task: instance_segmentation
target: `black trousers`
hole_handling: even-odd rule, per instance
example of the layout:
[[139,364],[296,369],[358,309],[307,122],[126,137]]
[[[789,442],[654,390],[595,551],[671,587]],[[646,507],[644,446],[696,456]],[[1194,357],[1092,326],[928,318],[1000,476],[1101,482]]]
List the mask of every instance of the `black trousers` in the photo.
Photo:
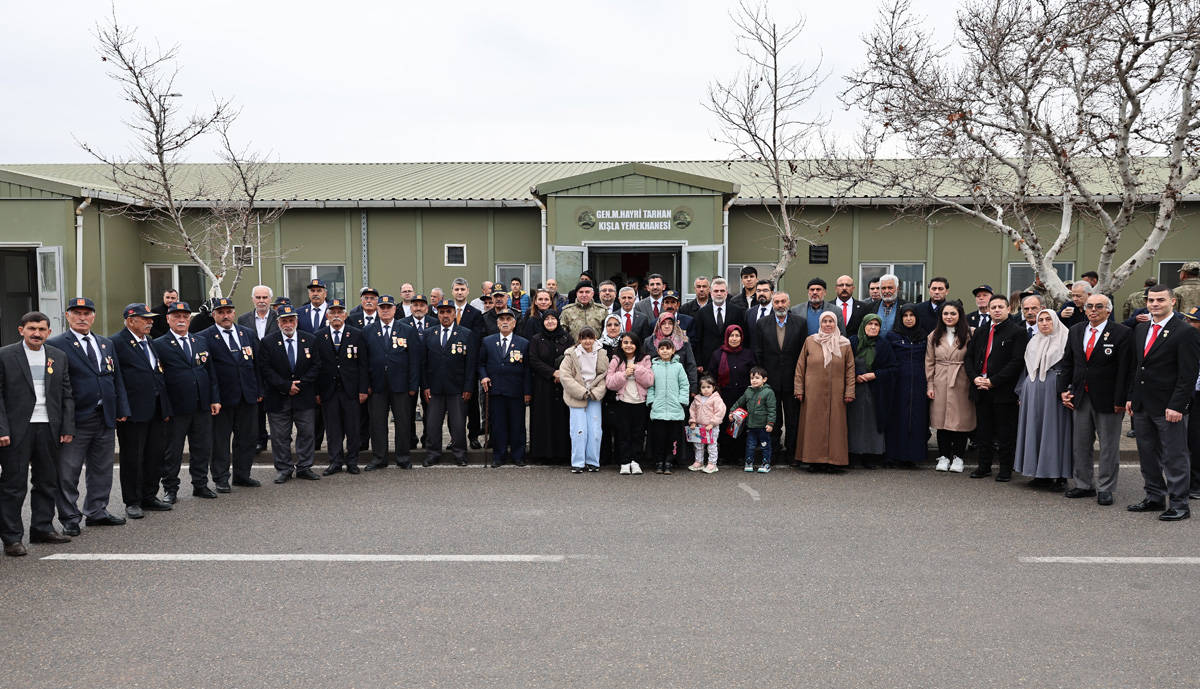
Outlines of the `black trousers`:
[[49,423],[31,423],[18,442],[0,448],[0,538],[5,544],[21,542],[24,536],[22,511],[30,480],[30,469],[32,469],[31,530],[42,532],[54,531],[52,522],[55,508],[55,497],[58,483],[57,462],[59,439],[53,436]]
[[359,414],[360,421],[359,430],[359,451],[364,452],[369,449],[371,440],[370,403],[368,397],[368,401],[361,403]]
[[646,459],[646,429],[648,417],[648,407],[644,404],[635,404],[618,401],[614,403],[614,409],[616,428],[616,438],[615,459],[621,464],[633,462],[644,463]]
[[140,505],[143,500],[156,497],[166,458],[166,424],[162,417],[161,399],[156,399],[154,413],[148,422],[119,421],[116,429],[120,452],[120,481],[124,505]]
[[217,416],[213,418],[213,446],[211,464],[211,472],[215,483],[226,486],[229,482],[231,465],[233,478],[239,480],[249,479],[254,457],[256,416],[259,405],[255,403],[243,403],[235,405],[224,405]]
[[395,435],[395,443],[394,452],[397,463],[402,465],[411,462],[411,446],[412,430],[408,421],[413,415],[415,397],[407,392],[397,393],[376,391],[369,398],[371,426],[371,449],[374,460],[387,464],[389,447],[388,440],[389,423],[393,424]]
[[526,440],[525,419],[525,407],[523,398],[490,394],[488,404],[488,412],[491,422],[490,429],[493,451],[493,462],[502,463],[506,449],[510,448],[513,461],[524,461]]
[[602,429],[599,459],[600,465],[604,466],[612,464],[616,447],[616,409],[617,401],[606,396],[602,403],[601,417]]
[[978,465],[980,469],[991,469],[994,458],[1001,472],[1011,472],[1013,467],[1017,432],[1018,406],[1016,402],[997,402],[991,392],[981,391],[976,402],[977,421],[975,440],[979,447],[978,454]]
[[649,422],[650,458],[658,462],[663,461],[673,465],[680,452],[682,443],[683,425],[683,420],[659,420],[651,419]]
[[951,459],[955,457],[963,458],[965,454],[967,446],[968,438],[972,432],[964,432],[939,429],[936,432],[939,455],[946,458]]
[[360,442],[360,407],[357,394],[341,390],[321,399],[320,410],[325,423],[330,466],[346,465],[357,466]]
[[259,443],[265,444],[269,439],[269,425],[266,414],[265,406],[265,402],[259,402],[257,406],[258,432],[257,438]]
[[1196,394],[1193,398],[1189,413],[1187,442],[1190,456],[1190,494],[1200,493],[1200,394]]
[[794,454],[795,448],[801,403],[795,397],[789,384],[785,393],[781,393],[779,388],[772,387],[776,394],[777,406],[777,416],[783,421],[783,429],[777,421],[773,428],[771,434],[775,457],[790,457]]
[[212,433],[213,417],[210,408],[204,407],[191,414],[173,416],[166,424],[167,443],[166,458],[163,469],[162,484],[165,491],[178,491],[181,484],[179,476],[185,440],[189,447],[189,474],[193,487],[207,487],[212,453]]
[[437,461],[441,459],[443,442],[442,425],[444,421],[448,423],[451,439],[451,451],[456,460],[465,461],[467,448],[467,421],[468,409],[474,406],[475,398],[467,402],[463,402],[461,392],[450,394],[433,394],[428,404],[427,424],[429,429],[426,443],[427,461]]

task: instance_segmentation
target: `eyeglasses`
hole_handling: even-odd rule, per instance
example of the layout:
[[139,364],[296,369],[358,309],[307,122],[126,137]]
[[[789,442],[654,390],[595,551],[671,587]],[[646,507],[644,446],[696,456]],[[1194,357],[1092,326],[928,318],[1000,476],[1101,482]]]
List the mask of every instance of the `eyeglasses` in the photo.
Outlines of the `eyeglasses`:
[[1108,307],[1104,304],[1086,304],[1083,308],[1086,310],[1096,310],[1094,311],[1106,310]]

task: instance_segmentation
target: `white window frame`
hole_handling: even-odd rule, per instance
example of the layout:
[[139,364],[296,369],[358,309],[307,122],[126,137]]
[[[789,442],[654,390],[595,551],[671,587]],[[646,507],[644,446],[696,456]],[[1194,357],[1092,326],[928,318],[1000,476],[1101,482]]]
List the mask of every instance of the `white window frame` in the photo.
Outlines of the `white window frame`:
[[[1156,270],[1156,276],[1160,284],[1165,284],[1173,289],[1178,286],[1179,282],[1178,274],[1184,264],[1193,259],[1186,260],[1158,260]],[[1165,266],[1179,266],[1165,276],[1162,271]]]
[[[1003,294],[1006,296],[1017,290],[1022,290],[1029,286],[1028,284],[1018,285],[1014,286],[1012,279],[1012,269],[1016,267],[1031,268],[1031,264],[1027,262],[1020,261],[1016,262],[1009,262],[1006,269],[1006,290]],[[1058,266],[1069,266],[1069,272],[1068,277],[1062,278],[1064,282],[1073,282],[1075,278],[1075,261],[1054,261],[1053,264],[1057,272]]]
[[921,290],[912,301],[920,302],[925,299],[926,276],[928,269],[926,262],[920,261],[901,261],[888,263],[879,261],[865,261],[859,263],[857,283],[859,291],[858,300],[870,300],[869,289],[869,280],[865,279],[863,272],[865,268],[875,268],[884,267],[886,271],[882,274],[896,274],[896,266],[903,266],[908,267],[915,266],[921,266]]
[[[444,244],[444,267],[466,267],[468,263],[467,244],[448,244]],[[450,263],[449,258],[450,248],[461,248],[463,253],[463,259],[462,263]]]
[[248,255],[248,260],[243,263],[243,267],[254,267],[255,255],[255,247],[252,245],[233,245],[233,250],[236,258],[237,253],[241,251]]
[[[306,294],[293,297],[289,294],[288,273],[289,269],[303,269],[307,268],[309,271],[309,281],[318,277],[318,267],[341,268],[343,279],[346,283],[346,288],[349,292],[349,279],[346,269],[346,264],[342,263],[330,263],[326,264],[287,264],[283,266],[283,284],[281,287],[282,294],[277,296],[286,296],[292,299],[293,305],[297,307],[309,302]],[[327,291],[327,297],[338,298],[346,298],[344,297],[336,297]]]
[[[202,268],[196,263],[189,262],[185,263],[144,263],[144,290],[147,297],[144,303],[155,305],[161,303],[162,294],[153,295],[150,291],[150,269],[172,268],[171,288],[179,294],[179,270],[180,266],[194,267],[199,271],[202,282],[202,289],[201,300],[205,298],[208,289],[207,278]],[[189,304],[193,309],[193,314],[200,304]],[[180,293],[181,301],[183,295]]]

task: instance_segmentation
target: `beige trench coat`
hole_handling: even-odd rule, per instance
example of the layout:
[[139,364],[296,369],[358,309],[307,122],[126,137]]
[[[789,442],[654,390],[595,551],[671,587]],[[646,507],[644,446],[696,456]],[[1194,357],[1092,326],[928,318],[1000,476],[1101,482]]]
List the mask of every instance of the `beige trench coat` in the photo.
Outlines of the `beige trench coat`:
[[975,404],[969,398],[970,383],[963,365],[966,347],[959,349],[945,338],[935,344],[933,333],[928,338],[925,365],[927,388],[934,390],[935,396],[930,405],[930,424],[934,429],[965,432],[974,431],[976,424]]
[[820,345],[811,336],[806,339],[797,364],[794,380],[794,394],[803,395],[798,426],[796,432],[796,460],[801,462],[847,465],[849,460],[848,443],[848,427],[845,398],[855,398],[855,371],[853,351],[848,344],[841,347],[841,358],[835,356],[825,368]]

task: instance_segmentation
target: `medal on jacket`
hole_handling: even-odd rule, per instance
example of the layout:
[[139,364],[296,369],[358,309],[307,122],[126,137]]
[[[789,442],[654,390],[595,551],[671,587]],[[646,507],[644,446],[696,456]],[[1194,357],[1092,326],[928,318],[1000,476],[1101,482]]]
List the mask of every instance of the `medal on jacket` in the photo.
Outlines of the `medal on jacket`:
[[46,375],[53,374],[53,366],[54,360],[48,357],[46,360]]
[[110,356],[106,356],[105,359],[107,369],[110,373],[114,371],[114,367],[113,358]]
[[347,359],[351,359],[355,356],[357,349],[357,345],[347,345]]
[[249,346],[243,346],[242,349],[243,359],[248,360],[252,358],[253,354],[252,348]]
[[522,354],[520,350],[512,349],[509,353],[510,358],[510,362],[517,363],[522,361]]
[[304,347],[304,354],[306,359],[310,359],[311,357],[310,351],[308,347]]

